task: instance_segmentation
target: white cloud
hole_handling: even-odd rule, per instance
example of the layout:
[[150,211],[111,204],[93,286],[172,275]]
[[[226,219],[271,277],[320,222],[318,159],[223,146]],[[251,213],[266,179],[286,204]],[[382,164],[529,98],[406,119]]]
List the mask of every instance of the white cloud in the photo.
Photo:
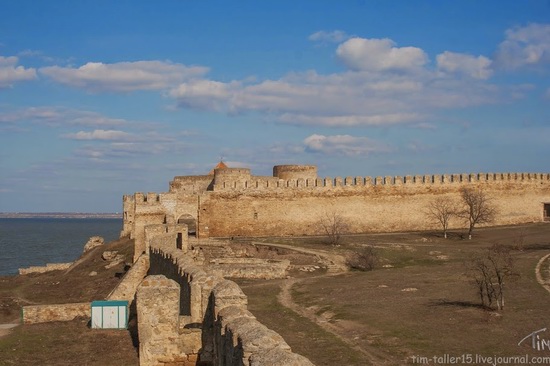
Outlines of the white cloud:
[[129,92],[139,90],[160,90],[172,87],[186,80],[202,76],[208,72],[208,68],[199,66],[190,66],[160,61],[138,61],[136,62],[124,62],[109,64],[90,62],[78,68],[53,66],[39,69],[40,73],[62,84],[91,91]]
[[294,73],[277,80],[269,80],[253,83],[223,83],[215,81],[184,83],[170,93],[180,106],[235,114],[253,112],[261,113],[279,122],[302,125],[351,126],[384,125],[427,122],[436,109],[456,108],[493,103],[501,98],[499,89],[481,80],[454,78],[450,76],[442,76],[437,72],[424,70],[412,74],[364,72],[345,72],[327,75],[321,75],[314,72]]
[[105,152],[107,156],[118,157],[124,156],[147,155],[152,155],[161,153],[169,151],[169,147],[161,145],[151,141],[144,140],[137,142],[114,142],[110,144]]
[[287,155],[296,156],[296,154],[300,154],[304,152],[305,148],[303,145],[298,145],[286,143],[278,142],[268,147],[269,154],[272,158],[275,155],[281,156],[282,155]]
[[494,59],[500,67],[507,69],[514,69],[526,66],[535,66],[550,62],[550,24],[531,24],[524,27],[516,27],[506,31],[506,39],[500,44]]
[[352,156],[367,155],[378,152],[388,152],[390,147],[365,137],[357,137],[349,135],[335,135],[329,136],[314,134],[305,138],[303,142],[306,148],[306,151],[317,153],[323,153],[329,155],[339,155]]
[[[500,102],[512,96],[522,97],[525,91],[518,87],[514,88],[498,87],[487,82],[492,72],[492,62],[486,57],[463,54],[447,51],[437,56],[437,68],[430,67],[428,57],[422,49],[415,47],[398,47],[391,39],[368,39],[355,37],[345,41],[337,47],[336,54],[351,70],[325,75],[312,71],[289,74],[274,80],[247,79],[225,82],[209,79],[205,75],[207,69],[202,67],[190,68],[183,65],[157,61],[143,61],[111,64],[89,63],[79,68],[46,68],[40,70],[60,82],[90,90],[127,91],[142,89],[167,89],[166,95],[174,99],[179,107],[219,112],[232,115],[248,113],[261,113],[268,119],[283,123],[302,125],[343,126],[383,126],[408,123],[412,126],[425,126],[439,110],[469,107]],[[101,130],[116,129],[117,125],[109,125],[112,120],[108,118],[102,126],[98,116],[72,118],[71,123],[86,123]],[[335,37],[343,34],[331,32],[317,33],[310,36],[314,39],[322,39],[326,36]]]
[[356,71],[384,71],[388,70],[392,71],[399,70],[403,71],[420,68],[428,62],[428,58],[426,54],[422,49],[414,47],[395,47],[395,42],[389,39],[368,39],[355,37],[348,40],[338,46],[336,53],[339,59],[350,69]]
[[59,126],[63,125],[70,126],[78,126],[97,127],[110,128],[125,125],[130,122],[124,119],[107,117],[95,112],[78,110],[59,107],[48,107],[31,107],[10,112],[4,111],[0,113],[0,122],[11,123],[19,123],[30,122],[39,124],[43,124],[51,126]]
[[14,56],[8,57],[0,56],[0,89],[10,87],[17,82],[24,81],[33,80],[37,78],[36,70],[33,68],[26,68],[22,66],[17,66],[18,62],[18,58]]
[[351,37],[344,32],[340,30],[335,30],[333,31],[319,31],[312,34],[307,38],[311,41],[318,42],[324,42],[339,43]]
[[412,113],[390,113],[374,115],[355,115],[333,116],[319,116],[311,115],[286,113],[280,116],[279,120],[290,124],[305,125],[318,125],[334,127],[341,126],[357,126],[366,125],[377,126],[397,124],[401,123],[419,121],[427,117],[423,115]]
[[84,147],[86,148],[79,149],[74,152],[74,156],[87,159],[94,161],[101,161],[103,160],[105,156],[105,152],[104,150],[100,150],[92,147]]
[[[135,159],[138,156],[148,156],[170,153],[178,153],[184,151],[188,148],[188,142],[177,140],[164,139],[164,141],[154,140],[150,140],[146,138],[139,138],[138,136],[126,133],[122,131],[97,131],[87,132],[81,131],[78,133],[63,137],[76,139],[82,141],[90,141],[87,145],[80,147],[74,151],[74,155],[78,158],[82,158],[97,161],[101,160],[106,162],[114,159],[125,158]],[[102,141],[101,146],[93,143],[97,141]]]
[[439,70],[445,73],[452,73],[463,74],[478,79],[487,79],[492,75],[492,71],[491,67],[492,61],[486,57],[482,56],[477,57],[470,55],[445,51],[444,53],[437,55],[436,59],[437,61],[437,66]]
[[253,164],[249,162],[243,161],[232,160],[230,161],[224,161],[225,164],[229,167],[239,167],[252,169]]
[[143,143],[125,142],[112,142],[101,146],[87,145],[83,146],[75,150],[73,153],[76,158],[97,162],[111,163],[118,158],[130,158],[142,155],[151,155],[151,153]]
[[232,85],[210,80],[194,80],[187,83],[181,84],[169,92],[169,96],[176,98],[181,106],[193,108],[221,111],[223,110],[227,100],[230,98]]
[[135,137],[131,134],[123,131],[115,130],[95,130],[93,131],[80,131],[76,133],[64,134],[62,137],[69,139],[80,140],[94,140],[113,141],[111,140],[120,141],[124,141],[133,140]]

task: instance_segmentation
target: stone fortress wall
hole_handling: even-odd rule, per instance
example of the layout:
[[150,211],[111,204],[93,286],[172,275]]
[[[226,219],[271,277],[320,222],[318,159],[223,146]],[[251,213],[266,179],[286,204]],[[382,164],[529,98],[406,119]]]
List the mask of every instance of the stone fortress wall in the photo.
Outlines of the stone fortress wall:
[[[516,224],[543,220],[545,203],[550,203],[550,173],[483,173],[471,174],[370,177],[318,178],[316,166],[280,165],[274,167],[272,177],[251,175],[250,170],[245,168],[216,168],[210,175],[174,177],[168,192],[127,195],[123,197],[124,222],[123,235],[129,235],[136,240],[136,256],[145,251],[145,226],[152,224],[187,223],[198,238],[213,237],[319,235],[319,221],[328,214],[336,213],[347,222],[351,233],[406,231],[438,229],[438,225],[426,219],[424,212],[427,205],[437,197],[458,200],[460,189],[467,186],[482,188],[499,210],[494,225]],[[451,228],[464,227],[464,223],[457,219],[451,222]]]
[[187,366],[203,365],[310,366],[314,365],[306,358],[292,352],[290,347],[279,334],[269,329],[259,322],[247,309],[247,297],[236,283],[208,270],[194,261],[189,252],[189,242],[186,235],[180,241],[180,234],[186,234],[185,225],[151,225],[146,228],[149,254],[149,276],[139,283],[136,294],[136,303],[140,349],[140,366],[178,365]]
[[[352,232],[364,232],[431,229],[438,225],[427,221],[423,211],[427,204],[436,198],[458,199],[461,187],[483,188],[498,209],[496,224],[513,224],[545,220],[550,216],[550,174],[533,173],[477,174],[393,177],[317,178],[316,166],[274,166],[274,177],[253,176],[247,168],[217,168],[209,175],[175,177],[166,193],[138,193],[123,198],[124,220],[122,235],[136,239],[134,264],[107,299],[135,301],[140,345],[140,366],[163,365],[271,365],[312,365],[308,359],[294,353],[280,335],[261,324],[247,309],[247,297],[235,282],[225,279],[240,274],[235,268],[244,260],[219,260],[206,265],[199,264],[192,256],[189,235],[195,236],[193,243],[205,245],[208,237],[306,235],[319,234],[318,222],[328,213],[336,213],[346,220]],[[24,323],[71,319],[77,316],[89,316],[90,303],[26,307],[23,312]],[[280,268],[265,268],[256,273],[256,277],[278,273]],[[452,227],[461,227],[462,223],[454,222]],[[255,265],[249,261],[244,261],[246,266]],[[281,262],[283,275],[286,264]],[[229,265],[228,270],[219,266]]]

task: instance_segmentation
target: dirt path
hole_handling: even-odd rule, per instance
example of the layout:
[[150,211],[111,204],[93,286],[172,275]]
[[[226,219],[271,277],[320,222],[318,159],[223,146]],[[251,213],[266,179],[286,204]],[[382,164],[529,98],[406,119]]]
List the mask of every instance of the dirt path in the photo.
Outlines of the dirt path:
[[303,248],[290,245],[281,244],[273,243],[269,243],[253,241],[252,244],[257,245],[282,248],[292,250],[297,252],[316,256],[318,258],[326,265],[330,272],[344,272],[348,270],[346,263],[346,259],[341,255],[317,249],[316,250]]
[[[387,356],[378,350],[372,349],[366,349],[360,346],[353,340],[344,335],[349,334],[348,330],[344,326],[330,322],[330,318],[323,314],[320,316],[316,315],[316,309],[302,307],[293,301],[291,294],[291,287],[304,279],[296,278],[289,278],[280,282],[281,291],[277,297],[280,304],[316,324],[326,331],[332,334],[353,349],[364,355],[369,362],[374,365],[389,364],[394,363]],[[258,242],[253,242],[254,245],[263,245],[283,248],[307,254],[314,255],[327,265],[328,273],[321,276],[331,276],[348,270],[346,263],[346,259],[341,255],[317,249],[316,250],[288,245],[282,244]]]
[[0,324],[0,338],[1,338],[9,334],[12,328],[16,328],[15,327],[20,325],[20,323],[18,323],[18,319],[16,319],[10,322],[11,323]]
[[342,335],[342,333],[346,333],[346,330],[336,324],[330,323],[326,317],[316,315],[314,310],[302,307],[294,302],[291,295],[291,287],[302,280],[301,279],[293,278],[289,278],[281,282],[281,291],[277,297],[280,304],[315,323],[326,331],[332,334],[352,348],[366,356],[372,365],[391,364],[391,359],[384,355],[380,351],[370,349],[368,350],[358,345],[352,340]]
[[[540,259],[536,266],[535,270],[536,278],[539,284],[541,284],[549,293],[550,291],[550,254],[546,255]],[[546,275],[546,279],[542,272],[546,270],[548,272]],[[546,266],[545,268],[545,264],[546,262]]]

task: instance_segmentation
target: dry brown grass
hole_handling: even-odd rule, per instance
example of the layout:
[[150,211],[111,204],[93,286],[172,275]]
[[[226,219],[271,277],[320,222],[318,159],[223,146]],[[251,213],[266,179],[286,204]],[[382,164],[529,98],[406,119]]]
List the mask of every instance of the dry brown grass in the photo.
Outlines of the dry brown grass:
[[105,330],[89,329],[88,324],[88,319],[78,319],[70,322],[60,322],[20,326],[14,330],[12,334],[0,340],[0,365],[49,365],[53,366],[74,365],[104,365],[108,366],[135,365],[139,364],[137,352],[126,330]]
[[[550,252],[550,224],[533,224],[519,227],[507,227],[480,229],[472,240],[461,240],[457,234],[446,240],[436,234],[422,233],[372,235],[347,237],[338,250],[344,251],[370,244],[377,248],[382,261],[387,267],[368,272],[354,272],[333,276],[317,276],[299,280],[292,288],[294,301],[303,308],[316,312],[320,319],[327,319],[338,334],[366,351],[374,349],[384,353],[388,364],[412,364],[412,356],[479,354],[486,356],[522,355],[528,353],[538,356],[550,356],[550,351],[534,351],[526,345],[518,346],[518,342],[533,331],[550,326],[548,315],[550,304],[550,294],[536,282],[534,270],[539,258]],[[496,242],[513,246],[521,232],[524,248],[513,252],[517,270],[522,274],[519,280],[508,285],[506,309],[498,313],[480,306],[477,294],[465,275],[464,261],[475,251],[488,247]],[[262,306],[263,293],[244,286],[251,308],[256,310],[260,320],[282,334],[296,351],[307,349],[307,356],[318,365],[330,365],[324,350],[306,339],[293,342],[287,331],[294,322],[285,312],[274,314],[276,308],[267,313]],[[339,356],[350,353],[349,347],[343,346],[332,353]],[[352,365],[368,364],[368,360],[362,361]],[[303,324],[303,331],[307,333],[308,326]],[[316,245],[310,238],[308,246]],[[293,239],[298,246],[299,240]]]
[[[461,240],[460,233],[452,233],[447,241],[437,233],[412,233],[357,235],[345,237],[340,247],[331,249],[341,254],[370,245],[377,249],[381,267],[369,272],[353,272],[332,276],[319,272],[310,273],[295,272],[299,278],[291,289],[292,299],[309,316],[303,316],[281,305],[276,299],[283,280],[240,282],[249,299],[249,307],[259,320],[282,335],[294,351],[304,355],[318,365],[330,365],[401,364],[412,363],[411,356],[458,355],[466,353],[488,356],[520,355],[530,353],[539,356],[550,356],[550,352],[538,352],[517,344],[523,337],[538,329],[549,327],[550,294],[537,283],[533,270],[539,258],[550,252],[550,224],[533,224],[514,227],[479,229],[472,240]],[[0,339],[0,365],[60,365],[71,364],[94,365],[138,365],[137,353],[128,331],[101,331],[88,329],[86,319],[66,323],[56,323],[17,327],[9,336]],[[102,250],[95,250],[83,264],[68,273],[56,272],[47,274],[0,278],[0,320],[10,321],[19,314],[19,304],[36,303],[89,301],[104,297],[113,287],[124,270],[123,265],[109,270],[101,269],[105,264],[100,257]],[[497,314],[479,306],[477,295],[465,276],[463,263],[474,251],[489,247],[495,243],[517,246],[514,256],[521,278],[508,286],[506,310]],[[322,238],[292,238],[277,241],[308,247],[327,247]],[[118,241],[110,249],[131,252],[131,242]],[[98,276],[87,276],[93,270],[98,271]],[[373,354],[381,363],[373,362]]]
[[[88,328],[88,319],[81,319],[68,322],[59,322],[31,325],[21,325],[14,329],[6,336],[0,338],[0,365],[138,365],[135,332],[135,320],[130,320],[130,330],[97,330]],[[122,239],[94,249],[83,256],[80,264],[69,271],[55,271],[47,273],[18,276],[0,277],[0,323],[18,322],[22,305],[41,304],[85,302],[104,299],[120,280],[126,269],[124,263],[108,269],[104,267],[109,263],[100,258],[104,250],[115,250],[124,255],[130,263],[133,255],[133,241]],[[94,276],[88,275],[93,271],[98,273]]]

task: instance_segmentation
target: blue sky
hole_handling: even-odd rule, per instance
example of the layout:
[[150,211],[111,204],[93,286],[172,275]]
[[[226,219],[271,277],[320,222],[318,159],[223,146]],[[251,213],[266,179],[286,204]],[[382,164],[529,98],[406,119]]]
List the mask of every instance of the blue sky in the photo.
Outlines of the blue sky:
[[206,174],[222,157],[230,167],[246,166],[258,175],[270,175],[273,164],[316,164],[321,176],[369,176],[491,172],[550,172],[550,1],[542,1],[212,1],[17,1],[3,1],[0,21],[0,212],[37,211],[120,212],[123,193],[168,191],[168,182],[176,175]]

